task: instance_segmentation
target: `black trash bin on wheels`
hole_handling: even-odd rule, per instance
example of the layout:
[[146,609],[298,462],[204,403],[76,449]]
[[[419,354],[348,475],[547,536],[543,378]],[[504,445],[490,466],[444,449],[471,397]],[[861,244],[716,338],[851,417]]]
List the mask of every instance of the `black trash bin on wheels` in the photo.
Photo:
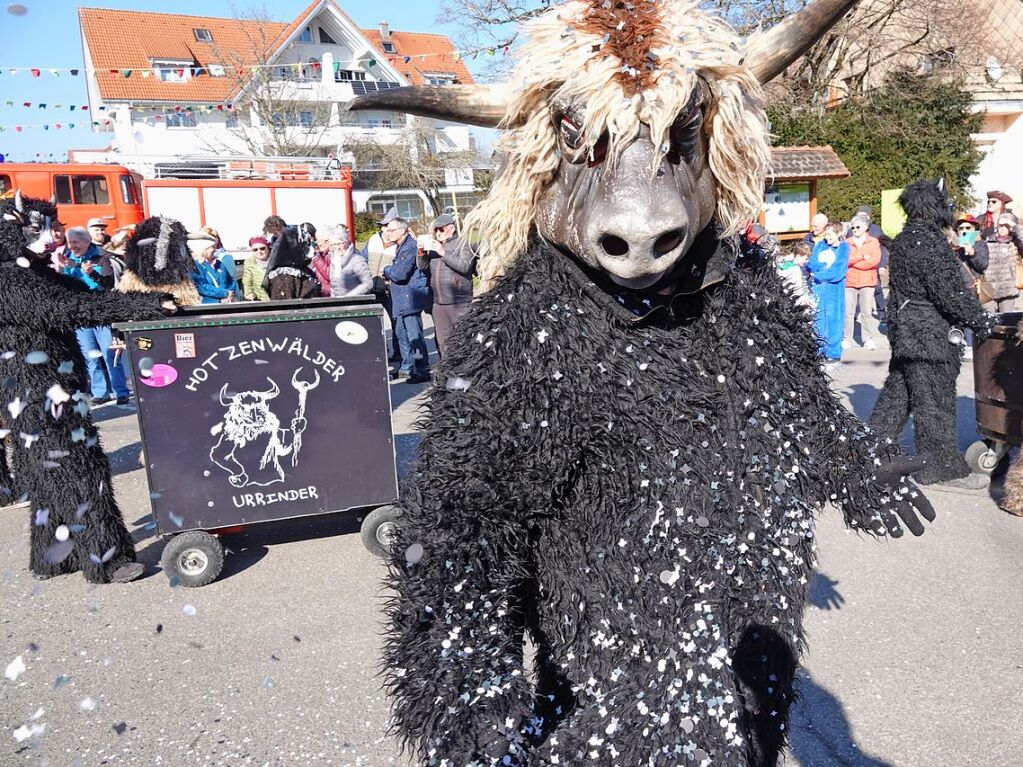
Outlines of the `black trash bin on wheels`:
[[375,554],[384,555],[396,518],[397,482],[382,307],[361,299],[318,299],[301,301],[189,306],[172,319],[117,325],[124,332],[135,378],[140,433],[157,533],[167,540],[162,560],[165,573],[186,586],[202,586],[216,579],[224,562],[219,536],[258,523],[376,507],[362,522],[363,540]]
[[1023,339],[1019,328],[1023,313],[1013,312],[999,315],[991,335],[974,349],[974,372],[977,429],[983,439],[974,443],[968,448],[965,457],[972,470],[991,475],[1013,446],[1023,445]]

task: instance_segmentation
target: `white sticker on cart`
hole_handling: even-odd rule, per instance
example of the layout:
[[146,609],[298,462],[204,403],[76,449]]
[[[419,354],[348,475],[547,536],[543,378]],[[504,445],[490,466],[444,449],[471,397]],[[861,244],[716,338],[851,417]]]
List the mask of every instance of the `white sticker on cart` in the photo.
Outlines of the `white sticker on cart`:
[[368,331],[361,324],[351,321],[341,321],[336,324],[335,328],[335,332],[339,339],[344,342],[350,344],[357,345],[365,343],[369,337]]
[[174,333],[175,349],[175,356],[178,358],[196,358],[196,352],[195,339],[193,333]]

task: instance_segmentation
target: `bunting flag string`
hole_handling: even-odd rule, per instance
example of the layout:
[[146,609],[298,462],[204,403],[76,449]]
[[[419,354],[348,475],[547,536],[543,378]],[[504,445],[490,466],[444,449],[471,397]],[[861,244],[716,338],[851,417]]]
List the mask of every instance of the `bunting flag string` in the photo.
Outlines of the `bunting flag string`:
[[[165,104],[156,104],[109,107],[103,104],[96,109],[101,112],[128,109],[134,112],[142,113],[155,111],[164,113],[177,112],[194,112],[235,111],[234,105],[229,103],[225,104],[207,105],[181,104],[169,103]],[[62,110],[66,109],[73,113],[77,111],[89,111],[89,105],[72,105],[25,102],[18,103],[7,99],[4,104],[8,107],[34,108],[48,110]]]
[[[239,75],[264,69],[299,68],[310,67],[320,69],[320,62],[282,63],[249,64],[238,66],[219,64],[209,64],[205,66],[197,64],[178,67],[79,67],[75,68],[57,67],[20,67],[0,66],[0,75],[17,76],[26,74],[34,78],[40,78],[44,72],[54,77],[60,77],[63,72],[72,76],[106,74],[129,78],[136,74],[142,78],[150,78],[157,74],[159,69],[170,69],[182,78],[187,70],[193,77],[204,75],[223,78],[231,68]],[[482,54],[492,57],[500,53],[505,55],[509,53],[509,46],[500,46],[419,54],[385,55],[381,57],[390,64],[422,62],[436,58],[450,59],[456,62],[465,59],[475,59]],[[379,58],[372,57],[351,63],[355,65],[373,67],[379,63]]]

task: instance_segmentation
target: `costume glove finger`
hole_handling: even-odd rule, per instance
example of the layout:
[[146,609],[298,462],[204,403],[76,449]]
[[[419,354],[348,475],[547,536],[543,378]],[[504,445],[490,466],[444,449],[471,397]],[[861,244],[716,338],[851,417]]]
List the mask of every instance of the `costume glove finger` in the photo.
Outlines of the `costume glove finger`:
[[915,536],[919,537],[925,532],[924,527],[917,517],[915,508],[908,500],[901,500],[896,502],[895,507],[896,512],[906,528]]

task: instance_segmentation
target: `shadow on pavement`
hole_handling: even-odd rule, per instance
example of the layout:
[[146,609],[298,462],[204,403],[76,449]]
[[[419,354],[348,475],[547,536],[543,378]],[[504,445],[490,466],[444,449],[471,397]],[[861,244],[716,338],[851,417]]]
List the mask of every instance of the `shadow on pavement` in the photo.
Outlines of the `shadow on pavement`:
[[791,719],[789,749],[801,767],[894,767],[893,763],[872,757],[862,752],[853,737],[847,717],[839,700],[827,690],[817,684],[805,670],[801,669],[797,673],[796,686],[799,702],[793,709]]
[[812,606],[822,610],[841,610],[846,600],[836,587],[839,581],[831,578],[822,572],[814,572],[809,587],[809,600]]
[[[970,396],[957,396],[957,443],[960,450],[965,451],[978,437],[976,429],[975,400]],[[846,395],[856,416],[866,422],[869,418],[880,391],[877,387],[867,384],[852,384],[843,388],[841,392]],[[899,440],[900,444],[906,447],[913,447],[912,415]]]
[[[318,539],[359,533],[361,522],[370,509],[357,509],[339,513],[303,519],[268,522],[254,525],[238,533],[219,536],[225,552],[224,568],[216,581],[221,581],[241,573],[267,556],[273,546],[305,540]],[[138,551],[138,560],[147,566],[144,579],[157,572],[161,572],[160,561],[166,541],[161,538],[155,538]],[[142,528],[135,531],[135,537],[147,536],[151,533]],[[148,523],[152,518],[147,515],[135,523]]]
[[395,447],[397,472],[399,481],[403,480],[405,476],[415,461],[416,451],[419,441],[419,434],[415,433],[407,433],[395,435]]
[[107,456],[111,466],[111,473],[115,476],[144,468],[140,458],[142,449],[142,445],[141,441],[136,441],[115,450],[107,452]]

